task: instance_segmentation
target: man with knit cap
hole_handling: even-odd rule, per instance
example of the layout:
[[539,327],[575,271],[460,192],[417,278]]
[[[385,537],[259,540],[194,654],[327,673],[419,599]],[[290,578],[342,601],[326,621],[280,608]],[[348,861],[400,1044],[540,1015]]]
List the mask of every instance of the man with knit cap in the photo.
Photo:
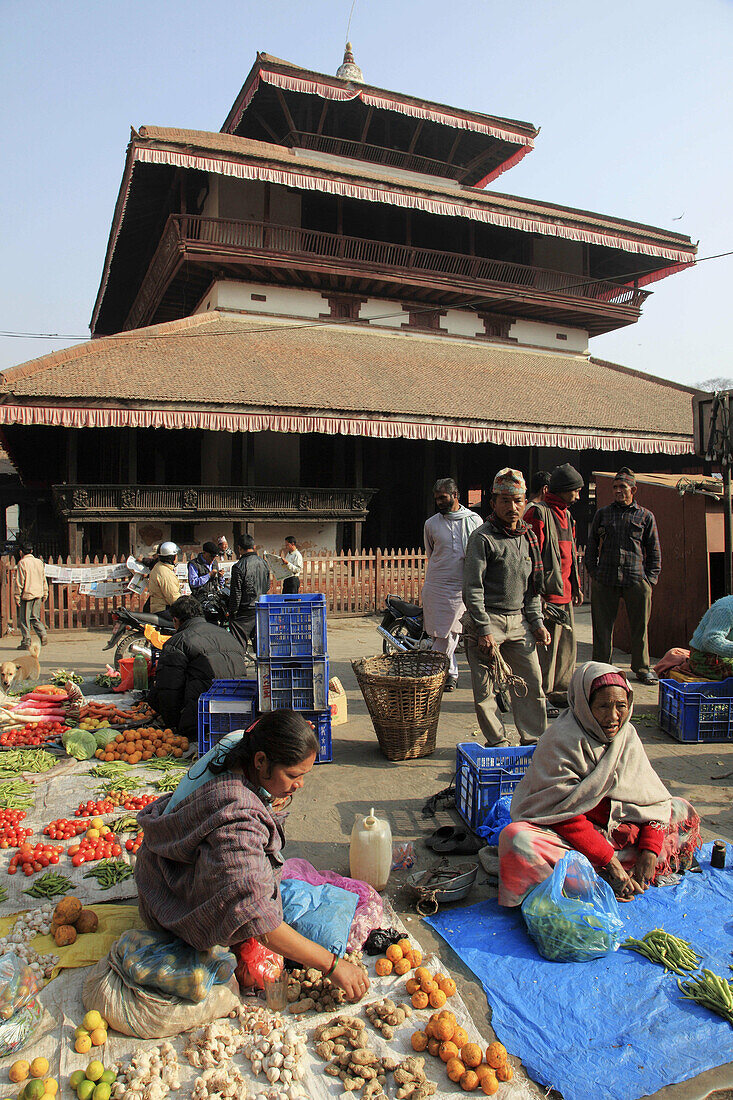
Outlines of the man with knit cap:
[[536,534],[542,558],[544,579],[545,623],[551,637],[550,646],[539,650],[539,659],[542,670],[544,692],[555,713],[548,708],[548,717],[557,717],[556,706],[567,706],[567,692],[576,662],[573,606],[583,603],[578,571],[575,524],[568,508],[578,500],[584,479],[572,465],[565,463],[554,468],[550,476],[548,491],[544,499],[529,506],[523,517]]
[[652,512],[634,502],[637,486],[635,474],[626,466],[618,471],[613,482],[614,502],[596,511],[588,534],[585,563],[592,580],[591,604],[593,633],[593,661],[612,664],[613,632],[621,598],[626,606],[631,636],[631,667],[639,682],[652,686],[658,678],[651,668],[647,635],[652,599],[652,591],[661,571],[661,549],[655,518]]
[[551,639],[543,621],[542,602],[543,571],[537,538],[521,518],[526,504],[526,485],[521,471],[504,468],[495,477],[491,498],[492,515],[469,537],[464,566],[463,599],[467,610],[462,620],[466,653],[471,673],[477,719],[487,746],[496,747],[510,744],[499,713],[495,693],[501,686],[500,657],[524,684],[510,687],[509,698],[522,745],[537,743],[546,726],[545,698],[542,687],[542,675],[537,654],[537,644],[548,645]]

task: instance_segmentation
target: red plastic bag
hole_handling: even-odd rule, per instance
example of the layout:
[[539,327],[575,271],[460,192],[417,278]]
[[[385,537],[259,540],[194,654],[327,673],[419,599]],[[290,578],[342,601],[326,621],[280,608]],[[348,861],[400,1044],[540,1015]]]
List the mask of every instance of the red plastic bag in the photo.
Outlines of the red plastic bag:
[[124,658],[120,659],[119,664],[120,679],[118,684],[112,690],[118,693],[132,691],[134,686],[133,673],[133,669],[134,657],[132,658]]
[[235,973],[240,989],[264,989],[263,975],[266,969],[273,964],[282,969],[284,962],[283,957],[265,947],[257,940],[252,938],[235,945],[231,945],[230,949],[235,955],[237,962]]

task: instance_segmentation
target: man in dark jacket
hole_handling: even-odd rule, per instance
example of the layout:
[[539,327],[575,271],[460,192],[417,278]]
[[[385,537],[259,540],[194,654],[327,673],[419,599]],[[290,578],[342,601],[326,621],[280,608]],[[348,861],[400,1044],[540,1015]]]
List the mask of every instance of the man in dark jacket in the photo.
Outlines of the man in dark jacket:
[[246,665],[241,645],[225,630],[204,620],[200,602],[193,595],[177,598],[171,607],[175,632],[163,646],[158,663],[154,685],[148,693],[148,702],[161,715],[168,726],[177,728],[180,735],[196,741],[197,733],[199,696],[208,690],[215,679],[234,679],[246,677]]
[[188,563],[188,581],[191,592],[198,600],[202,601],[212,592],[217,590],[219,585],[218,576],[218,548],[215,542],[208,541],[203,544],[201,552]]
[[254,643],[256,624],[256,606],[259,596],[267,593],[270,586],[270,572],[268,566],[256,553],[254,547],[254,539],[249,535],[239,535],[236,541],[236,546],[239,556],[231,571],[229,614],[229,624],[232,635],[238,639],[245,651],[249,640]]

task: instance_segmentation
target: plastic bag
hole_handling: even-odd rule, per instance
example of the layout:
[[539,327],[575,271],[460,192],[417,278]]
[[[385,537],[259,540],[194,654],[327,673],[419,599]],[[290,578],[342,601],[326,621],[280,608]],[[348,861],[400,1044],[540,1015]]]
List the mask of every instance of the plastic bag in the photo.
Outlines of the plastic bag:
[[227,983],[234,973],[236,961],[232,953],[223,947],[215,947],[211,951],[199,952],[169,933],[137,929],[124,932],[115,945],[117,966],[122,977],[129,983],[195,1003],[203,1002],[213,985]]
[[134,658],[123,658],[118,661],[120,678],[118,683],[112,687],[112,690],[117,693],[132,691],[134,686],[133,669]]
[[387,949],[391,945],[399,942],[406,935],[393,927],[388,929],[377,929],[372,931],[369,935],[363,946],[364,952],[370,956],[380,955],[385,954]]
[[502,796],[496,801],[487,814],[482,824],[475,829],[476,834],[486,840],[489,845],[494,846],[498,845],[500,835],[504,827],[511,823],[510,807],[512,794]]
[[34,1035],[43,1016],[44,1009],[36,999],[32,999],[18,1010],[11,1018],[0,1024],[0,1057],[4,1057],[15,1053],[23,1048]]
[[214,985],[206,998],[197,1004],[161,994],[129,983],[120,973],[114,946],[108,956],[102,959],[90,972],[84,981],[82,997],[86,1011],[97,1010],[114,1030],[123,1034],[145,1039],[153,1039],[174,1036],[191,1029],[204,1026],[233,1012],[241,1004],[235,978],[231,979],[226,985]]
[[30,967],[13,952],[0,956],[0,1020],[7,1021],[17,1013],[19,1009],[31,1001],[40,990],[41,986]]
[[380,927],[383,913],[383,901],[375,889],[365,882],[345,877],[331,871],[319,871],[305,859],[293,858],[287,860],[283,867],[282,880],[297,879],[317,885],[328,883],[357,894],[358,902],[347,945],[349,951],[360,949],[373,928]]
[[251,938],[232,947],[237,960],[236,976],[240,989],[264,989],[264,974],[270,967],[277,967],[281,969],[284,963],[282,956],[268,949],[256,939]]
[[610,886],[600,879],[585,856],[575,851],[569,851],[559,860],[550,876],[532,890],[522,903],[522,911],[529,933],[542,956],[553,961],[584,961],[605,956],[618,948],[622,924],[616,899]]
[[329,884],[316,885],[297,879],[289,879],[281,882],[281,895],[284,920],[300,934],[340,956],[345,954],[350,931],[357,907],[358,898],[354,893]]

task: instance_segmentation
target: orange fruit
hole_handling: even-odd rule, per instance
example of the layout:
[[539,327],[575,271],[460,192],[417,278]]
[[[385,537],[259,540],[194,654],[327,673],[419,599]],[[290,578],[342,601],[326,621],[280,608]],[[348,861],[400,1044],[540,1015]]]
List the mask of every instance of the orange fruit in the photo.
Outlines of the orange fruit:
[[434,989],[429,995],[429,1002],[432,1007],[437,1008],[441,1008],[446,1002],[446,994],[439,989]]
[[413,948],[412,953],[414,966],[419,967],[422,962],[423,957],[421,952],[418,948]]
[[439,987],[446,996],[448,998],[452,997],[456,992],[456,983],[451,977],[443,977],[443,979],[438,983]]
[[394,963],[394,973],[399,976],[402,976],[410,971],[411,967],[410,961],[403,957]]
[[392,973],[393,965],[389,959],[385,958],[380,958],[376,961],[375,970],[378,977],[387,976]]
[[462,1062],[458,1058],[454,1058],[446,1063],[446,1071],[451,1081],[458,1082],[466,1071]]
[[428,1047],[428,1035],[423,1031],[415,1031],[411,1037],[411,1041],[412,1049],[417,1052],[422,1052]]
[[428,1045],[427,1047],[428,1053],[434,1057],[438,1057],[440,1046],[441,1046],[440,1041],[435,1038],[430,1038],[428,1041]]
[[419,967],[416,969],[414,977],[421,983],[424,981],[428,981],[432,980],[431,976],[429,972],[425,967]]
[[503,1082],[509,1082],[513,1077],[513,1067],[507,1062],[497,1067],[495,1072],[497,1080]]
[[467,1069],[459,1081],[461,1088],[467,1091],[474,1091],[479,1085],[479,1079],[476,1073],[471,1069]]
[[421,990],[412,995],[411,1002],[414,1008],[419,1010],[427,1007],[429,1002],[428,995]]
[[444,1042],[452,1039],[455,1029],[455,1025],[450,1020],[444,1019],[438,1019],[434,1026],[435,1037]]
[[409,978],[406,983],[406,990],[407,994],[411,996],[420,990],[420,985],[418,981],[413,978]]
[[492,1043],[487,1047],[486,1054],[486,1061],[490,1067],[495,1069],[507,1062],[507,1052],[505,1047],[497,1041]]
[[460,1050],[461,1059],[467,1067],[474,1068],[482,1063],[483,1058],[480,1046],[476,1043],[469,1043],[463,1045]]
[[461,1026],[456,1026],[453,1037],[453,1040],[461,1049],[469,1040],[467,1032]]
[[390,944],[385,953],[386,958],[395,963],[403,957],[402,949],[396,944]]
[[403,955],[408,954],[412,954],[413,949],[410,940],[406,938],[404,938],[397,942],[397,946],[403,951]]
[[420,984],[423,992],[429,995],[434,992],[437,991],[438,987],[434,981],[430,980],[423,980]]
[[493,1070],[489,1069],[489,1072],[481,1075],[480,1080],[480,1087],[485,1095],[493,1095],[498,1091],[499,1085],[497,1078]]
[[433,975],[433,980],[439,985],[442,980],[446,977],[442,973],[438,972]]
[[456,1044],[448,1040],[441,1042],[438,1054],[441,1060],[446,1064],[452,1059],[458,1058],[460,1053],[459,1049]]

